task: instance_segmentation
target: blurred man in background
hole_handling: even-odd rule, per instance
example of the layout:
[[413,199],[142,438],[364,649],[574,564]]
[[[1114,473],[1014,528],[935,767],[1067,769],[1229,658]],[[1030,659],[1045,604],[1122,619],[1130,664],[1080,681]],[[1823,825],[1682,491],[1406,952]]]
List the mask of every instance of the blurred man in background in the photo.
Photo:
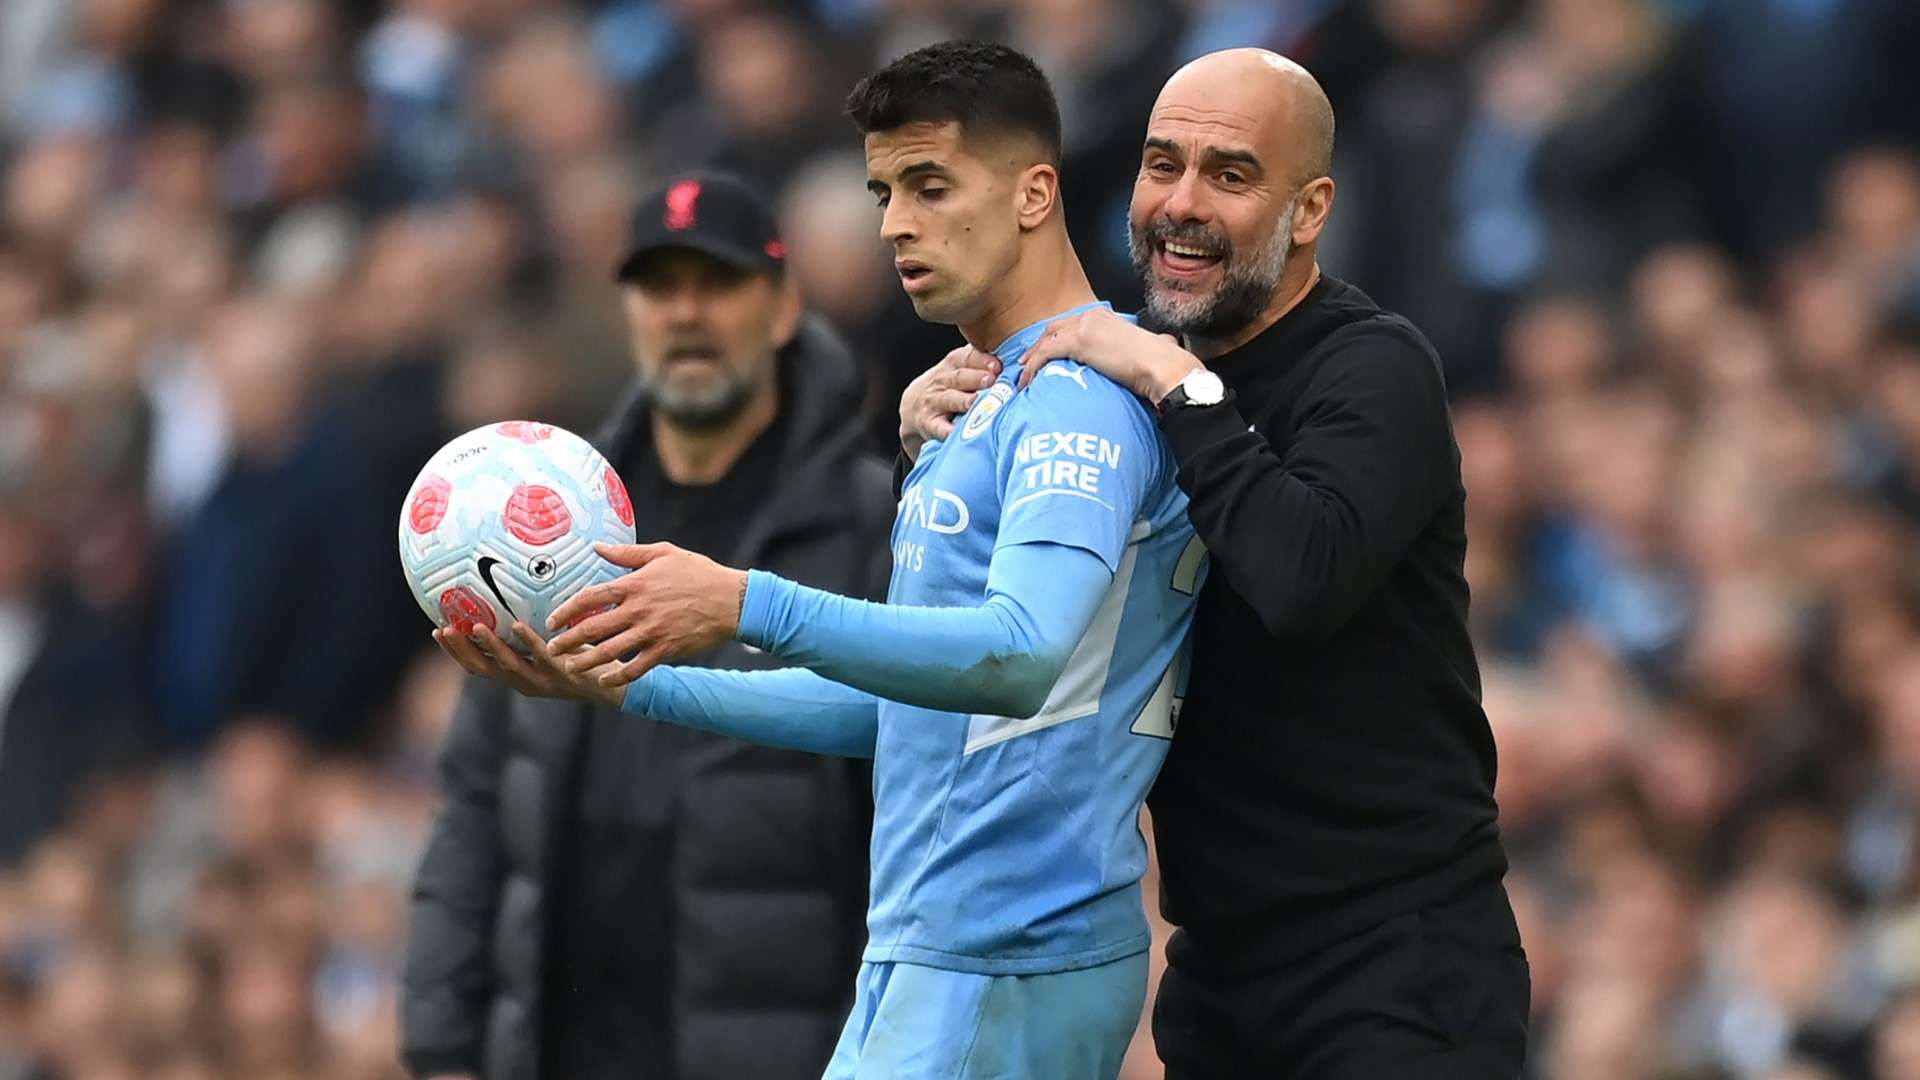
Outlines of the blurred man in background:
[[[495,682],[470,681],[441,762],[446,797],[417,880],[402,1006],[406,1061],[419,1077],[554,1078],[817,1078],[843,1021],[864,936],[866,838],[871,813],[868,768],[850,760],[771,750],[676,726],[639,723],[612,710],[523,698]],[[823,588],[872,597],[884,590],[892,503],[884,468],[860,453],[859,383],[853,362],[829,331],[803,317],[770,210],[739,181],[720,175],[683,176],[643,201],[634,216],[631,248],[617,269],[641,386],[614,414],[598,443],[626,480],[639,535],[770,567]],[[772,657],[730,644],[699,657],[701,665],[736,669],[772,666]]]
[[[344,436],[337,413],[320,413],[312,423],[301,423],[319,377],[316,320],[306,308],[252,297],[212,311],[202,338],[205,360],[223,415],[229,452],[202,504],[182,521],[167,563],[152,653],[158,702],[167,737],[176,746],[201,748],[235,714],[266,710],[290,716],[317,745],[339,743],[397,673],[393,650],[370,649],[341,635],[327,635],[296,651],[285,649],[281,629],[303,623],[390,625],[392,607],[376,587],[390,564],[378,540],[390,532],[390,500],[372,504],[362,496],[369,474],[365,442]],[[324,572],[296,572],[286,555],[316,536],[329,541]]]
[[134,665],[128,636],[81,602],[53,575],[45,495],[26,486],[18,472],[0,464],[0,867],[10,867],[72,811],[85,779],[104,768],[133,761],[143,748],[145,713],[134,680],[98,678],[101,670],[126,671]]

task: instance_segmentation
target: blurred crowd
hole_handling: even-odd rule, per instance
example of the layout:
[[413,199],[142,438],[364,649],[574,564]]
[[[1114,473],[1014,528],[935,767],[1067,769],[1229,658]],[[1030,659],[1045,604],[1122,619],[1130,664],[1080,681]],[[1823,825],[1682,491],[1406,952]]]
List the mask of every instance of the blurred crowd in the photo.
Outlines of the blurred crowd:
[[491,420],[529,415],[587,431],[630,374],[611,271],[637,194],[694,165],[734,170],[780,200],[792,272],[867,367],[873,448],[890,455],[898,390],[959,338],[915,321],[891,274],[841,96],[875,63],[948,36],[991,36],[1031,52],[1056,82],[1066,123],[1065,207],[1098,290],[1131,308],[1124,211],[1147,109],[1167,73],[1211,48],[1262,43],[1300,59],[1325,83],[1338,115],[1337,205],[1322,264],[1426,329],[1446,358],[1469,497],[1469,574],[1515,899],[1535,979],[1534,1075],[1555,1080],[1913,1080],[1920,1077],[1920,100],[1920,4],[1880,0],[7,0],[0,8],[0,1080],[379,1080],[396,1076],[393,992],[409,877],[435,797],[431,763],[459,684],[400,582],[392,528],[413,472],[447,436]]

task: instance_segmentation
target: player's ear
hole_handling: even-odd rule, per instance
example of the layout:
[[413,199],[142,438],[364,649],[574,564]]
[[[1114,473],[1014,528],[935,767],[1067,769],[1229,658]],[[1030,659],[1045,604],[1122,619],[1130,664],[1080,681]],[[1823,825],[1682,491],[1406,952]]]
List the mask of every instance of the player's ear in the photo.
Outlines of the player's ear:
[[1050,163],[1040,162],[1029,166],[1020,173],[1015,187],[1020,225],[1023,230],[1037,229],[1059,211],[1059,176],[1057,168]]
[[1335,184],[1331,177],[1319,177],[1304,185],[1297,197],[1290,226],[1292,242],[1296,247],[1317,241],[1330,215],[1335,195]]
[[775,349],[783,348],[796,337],[803,314],[803,305],[799,289],[792,272],[783,274],[775,284],[774,318],[769,331]]

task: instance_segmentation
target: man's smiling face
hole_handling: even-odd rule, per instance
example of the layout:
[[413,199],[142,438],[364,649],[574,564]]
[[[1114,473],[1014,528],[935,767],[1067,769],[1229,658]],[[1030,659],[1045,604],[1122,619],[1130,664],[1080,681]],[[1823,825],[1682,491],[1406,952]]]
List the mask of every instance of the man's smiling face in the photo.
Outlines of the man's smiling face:
[[1171,82],[1151,115],[1130,212],[1130,251],[1146,290],[1146,315],[1169,331],[1221,337],[1251,323],[1274,295],[1291,248],[1291,226],[1296,195],[1285,111],[1230,81],[1199,77]]

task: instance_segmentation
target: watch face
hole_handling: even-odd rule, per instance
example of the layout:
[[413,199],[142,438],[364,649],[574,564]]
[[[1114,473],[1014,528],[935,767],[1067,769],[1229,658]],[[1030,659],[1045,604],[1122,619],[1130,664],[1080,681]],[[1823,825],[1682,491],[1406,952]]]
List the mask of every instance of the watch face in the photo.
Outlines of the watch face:
[[1193,372],[1183,379],[1181,385],[1189,402],[1198,405],[1211,405],[1220,403],[1224,398],[1225,388],[1223,382],[1217,374],[1205,370]]

